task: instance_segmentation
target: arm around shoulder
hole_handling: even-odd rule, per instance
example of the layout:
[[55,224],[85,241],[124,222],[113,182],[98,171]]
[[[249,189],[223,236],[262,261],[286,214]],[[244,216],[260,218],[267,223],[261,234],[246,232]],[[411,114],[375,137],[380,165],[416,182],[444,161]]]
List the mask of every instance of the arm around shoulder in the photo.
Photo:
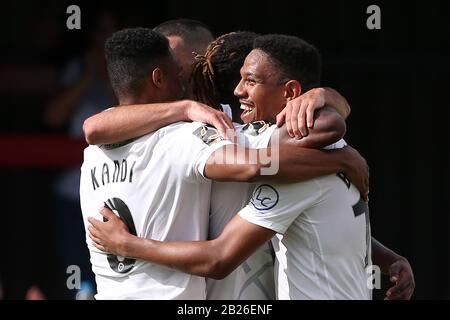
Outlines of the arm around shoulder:
[[280,133],[280,143],[286,143],[300,147],[320,149],[337,142],[342,139],[346,132],[346,124],[344,119],[333,109],[329,107],[326,107],[315,112],[315,118],[314,127],[310,129],[309,135],[300,139],[291,138],[288,133],[285,126],[279,129]]

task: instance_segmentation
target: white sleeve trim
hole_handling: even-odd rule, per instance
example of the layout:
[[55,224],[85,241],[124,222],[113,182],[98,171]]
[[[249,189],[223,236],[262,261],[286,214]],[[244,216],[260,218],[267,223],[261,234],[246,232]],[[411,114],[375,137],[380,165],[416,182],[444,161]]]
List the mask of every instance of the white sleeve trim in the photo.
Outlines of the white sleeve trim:
[[344,148],[347,144],[345,140],[343,139],[342,139],[337,142],[328,146],[324,147],[323,149],[327,150],[331,150]]
[[247,211],[250,209],[244,208],[238,213],[243,219],[244,219],[249,222],[256,225],[272,230],[280,234],[284,234],[288,228],[280,224],[274,223],[274,222],[262,219],[251,214],[252,213]]
[[204,171],[205,169],[206,164],[209,158],[215,151],[224,146],[227,145],[233,144],[231,141],[227,140],[224,140],[217,142],[208,147],[206,151],[202,154],[199,161],[198,170],[202,177],[209,180],[205,175]]

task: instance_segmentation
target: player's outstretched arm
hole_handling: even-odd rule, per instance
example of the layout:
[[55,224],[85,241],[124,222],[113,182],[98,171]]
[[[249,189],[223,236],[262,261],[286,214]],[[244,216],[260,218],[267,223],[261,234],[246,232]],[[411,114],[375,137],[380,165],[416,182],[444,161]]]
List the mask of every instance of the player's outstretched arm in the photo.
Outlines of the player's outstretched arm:
[[355,149],[348,147],[342,149],[329,151],[318,150],[288,145],[282,145],[278,148],[256,149],[248,149],[234,145],[226,145],[213,152],[205,165],[204,174],[207,178],[220,181],[252,182],[259,181],[273,181],[281,183],[289,183],[306,181],[320,176],[344,172],[360,192],[363,198],[367,200],[369,189],[369,176],[367,163]]
[[206,123],[216,127],[221,135],[225,138],[227,129],[233,129],[232,123],[226,114],[195,101],[189,100],[183,100],[167,103],[146,104],[138,105],[131,105],[112,108],[97,114],[85,120],[83,127],[85,138],[88,143],[93,145],[110,143],[114,143],[142,136],[155,131],[167,125],[181,121],[194,121]]
[[262,245],[273,237],[276,232],[250,223],[237,215],[228,223],[219,237],[210,241],[161,242],[133,236],[129,233],[124,223],[112,212],[105,208],[100,212],[108,221],[102,222],[93,218],[88,218],[91,225],[88,229],[94,246],[100,250],[121,256],[145,260],[154,263],[177,269],[184,272],[200,276],[217,279],[222,279],[228,275]]
[[372,250],[373,264],[379,266],[382,273],[388,275],[391,281],[394,285],[386,291],[386,300],[409,300],[414,292],[415,286],[415,282],[413,272],[410,263],[405,257],[401,256],[390,249],[386,247],[374,238],[372,236]]
[[248,149],[234,145],[225,146],[212,153],[205,167],[205,174],[208,178],[221,181],[234,181],[245,182],[263,179],[273,179],[279,182],[296,182],[305,181],[323,175],[347,171],[346,165],[350,162],[340,161],[335,155],[340,153],[314,152],[304,148],[321,148],[336,142],[342,138],[346,130],[345,122],[333,109],[324,109],[316,113],[317,120],[316,125],[309,136],[301,140],[294,139],[289,136],[285,128],[277,129],[272,135],[269,149]]
[[364,200],[368,200],[369,184],[369,173],[367,163],[355,149],[348,147],[341,150],[328,151],[316,150],[310,148],[320,148],[336,142],[342,138],[346,130],[345,123],[341,116],[331,109],[326,108],[316,113],[316,123],[309,136],[300,140],[295,139],[290,137],[285,128],[278,129],[273,133],[269,149],[248,149],[234,145],[223,146],[212,153],[207,162],[204,171],[206,177],[214,180],[223,181],[251,182],[263,180],[269,180],[284,183],[306,181],[321,176],[343,172],[358,189]]

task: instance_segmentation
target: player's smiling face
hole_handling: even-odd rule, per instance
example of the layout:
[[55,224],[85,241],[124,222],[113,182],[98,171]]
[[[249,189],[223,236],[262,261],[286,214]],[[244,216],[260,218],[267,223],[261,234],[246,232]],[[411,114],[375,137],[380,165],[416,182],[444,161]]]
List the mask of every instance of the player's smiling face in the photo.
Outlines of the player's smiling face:
[[246,58],[244,64],[240,70],[241,76],[241,80],[235,89],[234,93],[240,100],[242,112],[241,118],[245,124],[257,120],[263,120],[272,122],[276,122],[276,115],[283,109],[286,104],[285,91],[284,83],[279,81],[279,74],[268,55],[259,49],[253,49]]

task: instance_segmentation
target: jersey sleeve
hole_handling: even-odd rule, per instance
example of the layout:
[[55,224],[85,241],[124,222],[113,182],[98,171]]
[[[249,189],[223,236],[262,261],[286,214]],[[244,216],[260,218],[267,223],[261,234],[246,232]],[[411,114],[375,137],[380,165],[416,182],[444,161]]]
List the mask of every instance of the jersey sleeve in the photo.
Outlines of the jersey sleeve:
[[[226,145],[232,144],[231,141],[223,139],[216,128],[206,125],[198,123],[192,123],[192,125],[188,131],[182,136],[178,145],[179,149],[177,160],[185,161],[186,165],[187,165],[188,175],[201,179],[207,179],[204,175],[204,170],[207,162],[212,153]],[[186,159],[181,159],[186,156]]]
[[329,150],[340,149],[346,147],[347,145],[346,141],[343,139],[342,139],[337,142],[328,146],[327,146],[322,149]]
[[293,184],[262,184],[255,187],[251,200],[238,214],[244,219],[251,223],[270,229],[283,235],[295,219],[303,212],[314,205],[319,201],[322,192],[319,185],[315,179],[310,181]]

